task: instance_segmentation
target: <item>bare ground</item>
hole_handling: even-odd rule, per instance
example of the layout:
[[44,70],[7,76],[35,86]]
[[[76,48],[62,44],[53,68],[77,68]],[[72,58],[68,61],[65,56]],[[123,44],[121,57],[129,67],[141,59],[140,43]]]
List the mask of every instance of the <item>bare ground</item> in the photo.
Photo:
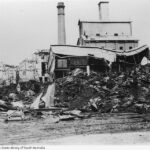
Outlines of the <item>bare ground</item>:
[[0,145],[10,145],[14,144],[16,145],[35,144],[39,143],[37,144],[43,143],[43,141],[47,141],[47,143],[44,143],[47,145],[52,143],[48,141],[70,136],[79,135],[97,134],[106,133],[114,133],[140,131],[149,131],[150,129],[150,114],[144,114],[127,113],[123,114],[93,114],[90,118],[86,119],[79,119],[72,121],[62,121],[58,123],[52,123],[51,119],[49,117],[45,119],[36,119],[25,121],[11,122],[5,123],[4,120],[4,114],[0,114]]
[[134,144],[143,145],[150,145],[150,131],[141,131],[139,132],[134,132],[116,133],[105,133],[101,134],[77,135],[66,137],[50,140],[45,140],[40,142],[40,144],[38,142],[37,145],[48,145],[46,144],[48,143],[52,145],[136,145]]

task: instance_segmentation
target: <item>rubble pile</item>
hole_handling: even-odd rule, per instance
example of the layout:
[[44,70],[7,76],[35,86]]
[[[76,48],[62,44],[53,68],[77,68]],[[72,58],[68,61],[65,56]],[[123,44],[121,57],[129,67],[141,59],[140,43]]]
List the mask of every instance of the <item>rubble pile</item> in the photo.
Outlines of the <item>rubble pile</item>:
[[12,109],[10,110],[15,109],[16,109],[21,106],[22,107],[24,107],[26,105],[31,105],[29,104],[33,103],[34,98],[36,97],[41,90],[42,85],[39,85],[41,84],[35,81],[30,81],[25,83],[20,83],[19,86],[20,86],[20,90],[18,92],[17,86],[14,84],[8,85],[10,86],[5,86],[0,88],[0,110],[2,111],[6,111]]
[[62,121],[87,118],[95,112],[102,113],[127,113],[131,112],[142,113],[146,113],[150,112],[150,66],[138,66],[130,71],[122,72],[115,72],[111,71],[103,73],[91,71],[89,75],[84,71],[80,69],[76,69],[71,72],[66,76],[62,78],[56,79],[54,83],[39,84],[39,83],[30,82],[16,87],[5,87],[1,90],[0,103],[0,111],[7,111],[7,116],[6,121],[19,120],[25,120],[35,118],[45,118],[50,117],[51,120],[55,122]]
[[56,79],[56,91],[55,95],[56,99],[56,106],[69,108],[71,110],[76,109],[84,111],[97,111],[102,113],[125,112],[132,112],[145,113],[150,111],[149,106],[150,108],[150,85],[149,87],[150,79],[150,74],[148,66],[139,66],[130,71],[124,72],[115,72],[101,73],[93,72],[88,76],[83,70],[77,69],[72,72],[67,76],[63,78]]

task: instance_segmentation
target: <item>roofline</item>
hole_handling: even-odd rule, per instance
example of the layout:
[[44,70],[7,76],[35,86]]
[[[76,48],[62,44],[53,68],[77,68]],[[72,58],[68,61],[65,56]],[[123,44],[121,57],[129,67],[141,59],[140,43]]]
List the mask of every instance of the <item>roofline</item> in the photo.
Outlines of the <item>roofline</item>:
[[[103,49],[99,47],[89,47],[85,46],[71,45],[50,45],[53,46],[68,46],[72,47],[85,48],[94,48]],[[103,50],[111,51],[110,52],[123,53],[123,52],[118,51],[114,50],[106,49],[104,47]],[[144,47],[148,47],[149,49],[149,46],[145,44],[145,45],[140,46],[136,48],[133,49],[135,50],[131,50],[134,51],[135,51],[140,48]],[[128,53],[131,52],[131,51],[128,51]]]
[[80,21],[79,19],[78,24],[83,23],[131,23],[133,21]]
[[[92,48],[103,49],[99,47],[91,47],[85,46],[71,45],[50,45],[50,47],[61,46],[59,47],[64,46],[72,47],[85,48]],[[115,50],[111,50],[103,48],[104,51],[105,50],[112,52],[117,52]],[[50,49],[51,51],[51,48]]]
[[53,46],[67,46],[74,47],[87,48],[95,48],[97,47],[92,47],[84,46],[72,45],[65,45],[53,44],[55,45],[50,45],[50,47]]
[[64,46],[72,47],[85,48],[97,48],[102,49],[100,47],[96,47],[86,46],[72,45],[60,45],[54,44],[56,45],[50,45],[50,47],[57,46],[61,46],[59,47]]
[[102,3],[109,3],[109,1],[101,1],[97,4],[100,5]]
[[87,41],[139,41],[139,39],[91,39],[93,40],[88,39],[84,39],[85,43]]

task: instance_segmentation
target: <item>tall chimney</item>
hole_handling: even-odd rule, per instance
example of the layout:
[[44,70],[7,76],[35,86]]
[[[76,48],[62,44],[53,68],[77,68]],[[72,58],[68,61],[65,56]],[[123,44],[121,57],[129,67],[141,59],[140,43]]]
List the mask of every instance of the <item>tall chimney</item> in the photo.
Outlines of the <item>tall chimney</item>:
[[64,9],[65,7],[63,2],[58,2],[57,9],[58,7],[58,44],[61,45],[65,45],[66,43],[66,39],[65,24],[65,16]]
[[99,9],[99,17],[100,21],[108,21],[109,19],[109,2],[107,1],[102,1],[98,3]]

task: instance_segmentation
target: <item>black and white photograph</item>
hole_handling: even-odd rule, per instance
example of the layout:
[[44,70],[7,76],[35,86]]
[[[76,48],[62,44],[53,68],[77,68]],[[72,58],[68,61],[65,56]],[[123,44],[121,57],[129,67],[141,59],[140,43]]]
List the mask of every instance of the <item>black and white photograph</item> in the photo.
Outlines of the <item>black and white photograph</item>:
[[0,0],[0,149],[5,150],[44,150],[51,146],[74,145],[97,145],[101,146],[116,145],[150,145],[150,40],[150,0]]

